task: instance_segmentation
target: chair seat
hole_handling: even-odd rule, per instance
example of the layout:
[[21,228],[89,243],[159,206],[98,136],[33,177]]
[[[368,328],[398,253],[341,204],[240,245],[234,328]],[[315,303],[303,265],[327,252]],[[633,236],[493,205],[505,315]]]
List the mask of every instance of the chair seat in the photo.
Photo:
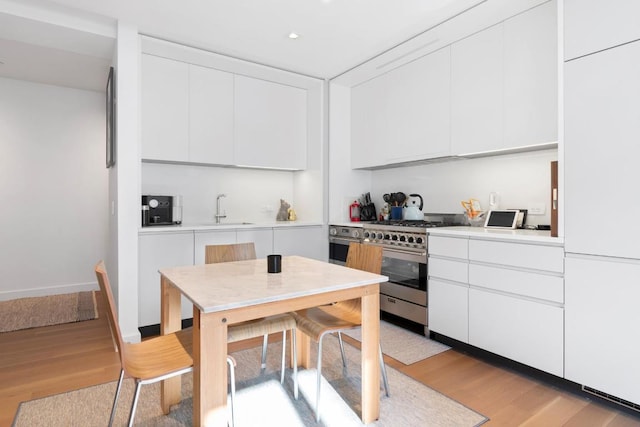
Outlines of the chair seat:
[[192,349],[193,349],[192,334],[192,329],[188,328],[169,335],[163,335],[146,340],[139,343],[125,343],[124,350],[126,354],[126,365],[125,370],[130,376],[144,380],[150,379],[170,373],[179,371],[193,366]]
[[318,342],[321,336],[328,332],[339,331],[361,327],[361,313],[343,308],[343,304],[337,304],[327,305],[298,311],[293,313],[298,329],[315,341]]
[[261,336],[268,334],[294,329],[296,328],[296,322],[293,316],[289,314],[281,314],[244,322],[228,326],[228,337],[227,341],[230,343]]

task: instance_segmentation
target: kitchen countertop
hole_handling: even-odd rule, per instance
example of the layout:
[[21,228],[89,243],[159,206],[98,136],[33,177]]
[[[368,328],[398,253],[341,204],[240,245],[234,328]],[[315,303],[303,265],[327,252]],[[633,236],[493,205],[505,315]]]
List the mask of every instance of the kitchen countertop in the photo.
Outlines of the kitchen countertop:
[[188,224],[161,226],[154,226],[139,228],[139,234],[155,233],[160,232],[200,231],[214,231],[219,230],[242,229],[269,228],[301,227],[306,226],[322,226],[323,224],[319,222],[289,221],[272,221],[274,222],[256,223],[244,223],[240,222],[232,223],[224,223],[216,224],[212,222],[210,223],[204,223]]
[[564,243],[564,239],[559,237],[551,237],[550,231],[522,229],[502,229],[466,226],[456,226],[452,227],[445,227],[431,228],[427,229],[428,234],[446,236],[480,238],[494,240],[515,241],[524,242],[541,243],[562,246]]

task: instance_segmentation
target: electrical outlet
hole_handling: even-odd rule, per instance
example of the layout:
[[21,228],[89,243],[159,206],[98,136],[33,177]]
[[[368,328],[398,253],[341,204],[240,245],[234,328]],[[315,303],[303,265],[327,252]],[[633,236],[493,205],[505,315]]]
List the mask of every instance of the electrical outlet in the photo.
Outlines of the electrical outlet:
[[546,210],[546,205],[543,203],[538,203],[534,204],[531,204],[528,208],[528,215],[544,215]]

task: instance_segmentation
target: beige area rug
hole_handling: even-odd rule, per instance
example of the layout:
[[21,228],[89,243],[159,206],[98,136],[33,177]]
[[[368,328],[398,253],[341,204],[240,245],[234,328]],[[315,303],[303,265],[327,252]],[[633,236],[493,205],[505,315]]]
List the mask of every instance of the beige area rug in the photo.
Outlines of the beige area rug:
[[[421,335],[382,320],[380,322],[380,340],[383,353],[407,365],[414,363],[450,349],[450,347]],[[343,333],[361,342],[361,329]]]
[[0,302],[0,332],[6,332],[37,327],[90,320],[98,317],[95,291],[82,292],[38,297],[22,298]]
[[[314,420],[316,370],[301,370],[299,374],[300,396],[298,400],[293,399],[291,370],[287,369],[284,387],[279,384],[279,362],[281,347],[275,343],[268,346],[268,368],[264,374],[260,373],[260,347],[233,353],[237,361],[236,376],[237,391],[235,409],[236,427],[301,426],[345,427],[362,426],[359,418],[360,380],[360,351],[352,346],[344,346],[348,361],[346,370],[342,365],[337,338],[329,335],[325,340],[323,359],[322,414],[320,424]],[[380,420],[369,425],[380,427],[429,426],[477,426],[487,421],[485,417],[455,401],[429,388],[394,369],[388,367],[391,396],[387,398],[381,388]],[[14,422],[13,427],[66,426],[105,426],[108,420],[116,383],[112,382],[71,392],[22,403]],[[162,416],[159,402],[160,384],[143,386],[136,416],[136,426],[190,426],[192,422],[192,375],[183,376],[182,393],[186,400],[174,407],[168,416]],[[133,392],[133,380],[126,380],[118,407],[116,425],[125,426]],[[317,346],[312,345],[314,361]]]

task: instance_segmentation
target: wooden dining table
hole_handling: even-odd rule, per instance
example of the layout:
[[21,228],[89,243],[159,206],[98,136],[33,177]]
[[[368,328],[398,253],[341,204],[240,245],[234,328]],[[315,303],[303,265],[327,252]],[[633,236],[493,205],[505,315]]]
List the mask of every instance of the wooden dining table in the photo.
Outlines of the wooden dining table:
[[[281,273],[267,273],[267,259],[261,259],[161,269],[161,334],[167,334],[181,329],[181,294],[193,303],[193,426],[227,426],[227,327],[231,324],[360,297],[362,303],[361,400],[361,419],[365,425],[379,418],[380,377],[378,356],[379,334],[379,283],[387,281],[389,277],[298,256],[283,256]],[[163,381],[161,389],[161,401],[164,412],[168,414],[170,406],[181,401],[181,376]],[[303,367],[310,367],[310,338],[300,334],[298,338],[298,355]]]

